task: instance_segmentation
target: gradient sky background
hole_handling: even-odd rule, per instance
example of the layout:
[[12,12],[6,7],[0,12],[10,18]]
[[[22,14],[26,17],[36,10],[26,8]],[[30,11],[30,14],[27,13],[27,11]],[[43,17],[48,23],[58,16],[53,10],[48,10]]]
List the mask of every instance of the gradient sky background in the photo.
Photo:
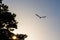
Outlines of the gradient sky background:
[[[9,6],[9,8],[10,12],[14,13],[18,16],[16,16],[16,20],[18,21],[18,29],[14,31],[15,35],[17,32],[18,34],[23,33],[21,34],[26,34],[29,36],[24,40],[60,40],[60,0],[3,0],[3,3]],[[43,19],[44,18],[40,19],[34,14],[39,14],[41,16],[47,16],[47,17]]]

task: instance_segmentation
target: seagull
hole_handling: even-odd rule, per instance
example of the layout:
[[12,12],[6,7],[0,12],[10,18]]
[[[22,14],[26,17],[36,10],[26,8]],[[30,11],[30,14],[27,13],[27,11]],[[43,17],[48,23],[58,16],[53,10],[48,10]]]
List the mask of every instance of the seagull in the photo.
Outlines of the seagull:
[[38,14],[34,14],[38,17],[41,18],[46,18],[46,16],[39,16]]

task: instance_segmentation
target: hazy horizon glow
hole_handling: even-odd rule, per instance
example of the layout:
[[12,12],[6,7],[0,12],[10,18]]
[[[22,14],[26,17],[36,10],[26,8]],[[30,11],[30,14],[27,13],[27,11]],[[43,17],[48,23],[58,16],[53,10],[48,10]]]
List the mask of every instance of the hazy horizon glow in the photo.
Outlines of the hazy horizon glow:
[[[17,32],[18,34],[23,33],[21,34],[26,34],[29,36],[25,39],[28,40],[60,40],[60,0],[3,0],[3,4],[4,3],[9,6],[9,10],[13,13],[14,13],[18,16],[16,16],[16,20],[18,21],[18,29],[14,31],[15,35]],[[43,19],[39,19],[39,18],[35,16],[35,14],[39,14],[41,16],[47,16],[47,17]]]

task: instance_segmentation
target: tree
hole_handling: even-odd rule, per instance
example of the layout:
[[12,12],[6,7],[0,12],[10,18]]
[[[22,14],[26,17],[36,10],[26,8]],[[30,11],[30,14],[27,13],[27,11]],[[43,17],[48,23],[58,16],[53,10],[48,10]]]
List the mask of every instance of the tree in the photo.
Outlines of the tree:
[[17,30],[17,23],[15,19],[16,15],[16,14],[13,13],[13,15],[11,12],[7,12],[10,10],[8,10],[8,6],[3,4],[2,3],[0,0],[0,29],[5,27],[7,29],[12,28],[16,28]]
[[8,7],[7,5],[2,4],[2,0],[0,0],[0,40],[10,40],[11,39],[11,35],[16,35],[14,36],[19,37],[19,40],[20,40],[22,35],[23,40],[26,36],[27,38],[27,35],[21,34],[23,35],[19,34],[19,36],[14,34],[15,33],[13,33],[9,31],[14,31],[14,29],[17,29],[17,23],[15,19],[16,15],[17,14],[9,12]]

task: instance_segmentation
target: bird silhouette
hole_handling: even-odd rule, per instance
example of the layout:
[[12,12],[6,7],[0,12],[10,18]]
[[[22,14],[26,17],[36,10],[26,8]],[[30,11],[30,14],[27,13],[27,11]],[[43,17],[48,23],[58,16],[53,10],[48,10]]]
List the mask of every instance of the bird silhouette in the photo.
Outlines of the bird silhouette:
[[41,18],[46,18],[46,16],[39,16],[38,14],[34,14],[38,17]]

